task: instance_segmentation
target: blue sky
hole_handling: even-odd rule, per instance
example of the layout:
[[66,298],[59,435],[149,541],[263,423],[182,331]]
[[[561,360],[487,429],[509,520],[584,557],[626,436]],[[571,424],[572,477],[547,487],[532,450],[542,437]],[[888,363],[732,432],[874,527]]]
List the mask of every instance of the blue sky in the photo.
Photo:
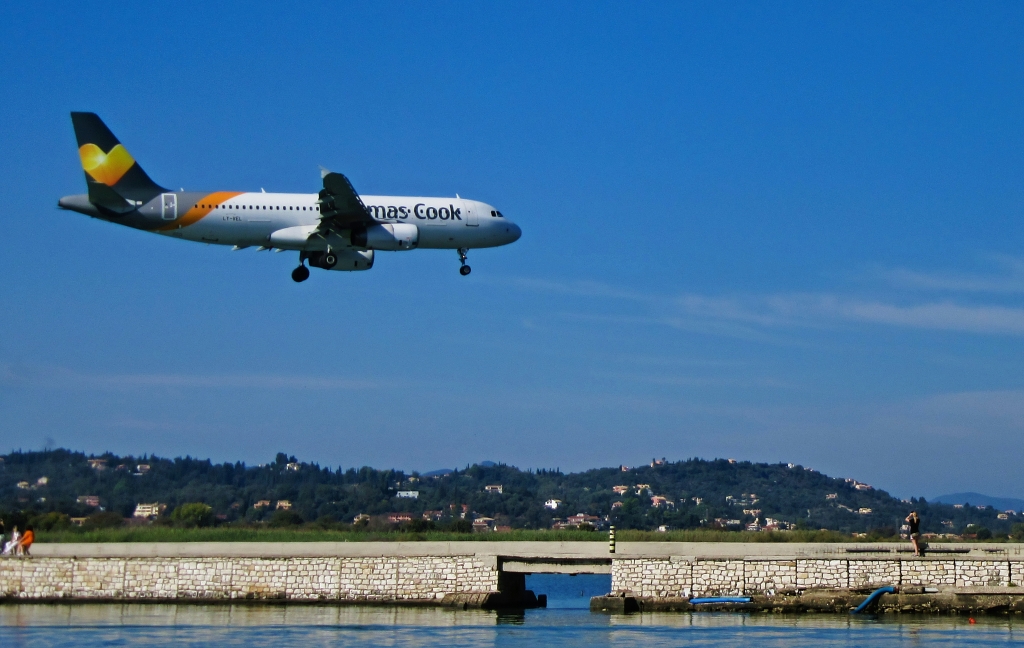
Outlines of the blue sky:
[[[0,449],[42,448],[47,442],[76,449],[266,461],[282,450],[321,464],[430,470],[484,459],[567,470],[697,456],[800,463],[833,475],[855,477],[904,496],[969,490],[1024,497],[1018,469],[1024,459],[1024,67],[1024,8],[1014,3],[834,3],[516,4],[357,3],[35,4],[6,6],[0,26],[0,174],[4,177],[0,252]],[[491,202],[524,228],[523,239],[510,247],[470,252],[473,275],[462,278],[454,251],[383,253],[370,273],[315,273],[304,285],[289,280],[295,255],[242,252],[166,239],[55,210],[57,197],[85,191],[69,118],[70,110],[96,110],[154,179],[174,188],[313,192],[319,188],[318,164],[344,172],[363,194],[460,195]]]

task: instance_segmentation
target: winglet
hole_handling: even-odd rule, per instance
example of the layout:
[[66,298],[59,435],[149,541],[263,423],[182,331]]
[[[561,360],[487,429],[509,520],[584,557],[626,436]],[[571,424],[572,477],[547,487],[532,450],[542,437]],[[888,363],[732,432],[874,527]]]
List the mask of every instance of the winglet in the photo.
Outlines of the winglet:
[[331,173],[331,171],[323,166],[319,166],[319,167],[321,174],[321,179],[325,178],[325,177]]

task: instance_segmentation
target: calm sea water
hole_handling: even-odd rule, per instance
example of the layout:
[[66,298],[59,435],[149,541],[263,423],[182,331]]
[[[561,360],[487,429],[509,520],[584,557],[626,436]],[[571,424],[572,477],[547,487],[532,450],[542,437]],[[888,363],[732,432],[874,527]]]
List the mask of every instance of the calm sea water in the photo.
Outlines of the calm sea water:
[[692,614],[642,614],[623,616],[592,614],[586,609],[591,595],[608,591],[608,576],[548,577],[531,575],[527,584],[537,592],[549,594],[549,608],[517,614],[412,608],[308,606],[85,604],[71,605],[0,605],[0,647],[68,646],[72,647],[162,645],[276,647],[299,646],[529,646],[545,645],[630,647],[635,646],[761,646],[768,647],[837,646],[984,646],[1024,643],[1024,620],[1010,617],[979,618],[972,626],[965,617],[850,617],[839,615],[788,616],[714,613]]

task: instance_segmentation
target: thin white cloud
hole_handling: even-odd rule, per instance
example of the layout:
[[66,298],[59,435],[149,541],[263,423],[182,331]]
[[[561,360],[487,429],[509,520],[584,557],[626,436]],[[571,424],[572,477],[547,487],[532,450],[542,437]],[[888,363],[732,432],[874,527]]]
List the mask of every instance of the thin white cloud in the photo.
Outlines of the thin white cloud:
[[767,330],[779,331],[796,328],[833,328],[862,324],[989,335],[1024,336],[1024,308],[1013,305],[966,303],[954,300],[918,300],[872,299],[833,293],[785,293],[781,294],[713,296],[691,293],[674,296],[659,296],[588,282],[565,282],[517,280],[519,288],[590,299],[634,302],[628,314],[589,314],[576,312],[567,316],[575,318],[660,325],[682,330],[773,342]]
[[0,363],[0,386],[11,387],[44,387],[48,388],[126,390],[150,388],[217,389],[298,390],[355,390],[380,388],[381,384],[374,381],[326,377],[265,374],[195,374],[125,373],[121,374],[83,373],[64,367],[26,366]]
[[1004,306],[958,304],[952,301],[900,304],[859,299],[832,294],[791,294],[762,297],[708,298],[691,294],[678,299],[678,304],[685,313],[697,317],[741,322],[768,327],[819,327],[847,323],[864,323],[922,329],[985,334],[1024,335],[1024,309]]
[[1016,294],[1024,294],[1024,259],[1002,255],[991,256],[1000,271],[988,274],[972,273],[951,273],[947,272],[927,273],[902,268],[888,269],[877,269],[872,274],[900,288],[919,290],[973,293]]

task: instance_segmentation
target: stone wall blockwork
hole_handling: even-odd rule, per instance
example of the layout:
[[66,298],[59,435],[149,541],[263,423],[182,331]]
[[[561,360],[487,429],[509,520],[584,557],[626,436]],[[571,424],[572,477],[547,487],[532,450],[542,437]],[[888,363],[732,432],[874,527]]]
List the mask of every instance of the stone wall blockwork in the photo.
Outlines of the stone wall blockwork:
[[1010,579],[1010,565],[1008,561],[956,561],[955,576],[957,587],[984,586],[1008,586]]
[[124,589],[126,560],[114,558],[83,558],[74,560],[71,596],[78,597],[119,598],[124,596]]
[[744,564],[744,594],[763,594],[772,595],[780,591],[795,589],[797,584],[797,574],[796,561],[766,560],[746,560]]
[[742,595],[745,588],[744,582],[745,560],[696,560],[693,564],[693,583],[692,592],[695,597]]
[[138,559],[125,560],[124,581],[124,596],[128,598],[149,599],[172,599],[177,597],[178,571],[178,560],[144,558]]
[[612,565],[612,591],[628,591],[640,596],[665,597],[685,597],[691,595],[693,587],[693,562],[685,558],[673,557],[675,558],[643,559],[614,559]]
[[908,586],[947,586],[951,587],[956,585],[956,568],[954,560],[904,560],[901,564],[901,585]]
[[834,589],[845,588],[849,587],[848,560],[805,559],[807,560],[797,560],[797,587],[803,589]]
[[[498,560],[493,556],[462,556],[238,558],[85,558],[41,557],[0,559],[0,596],[36,599],[66,598],[169,599],[264,599],[364,601],[441,600],[446,594],[495,592],[498,587]],[[703,560],[690,557],[612,558],[612,589],[655,598],[776,593],[782,590],[859,587],[891,585],[943,587],[1024,586],[1024,562],[990,559],[903,558],[797,559],[788,560],[756,558]]]
[[895,586],[901,583],[901,561],[887,560],[848,560],[849,585],[851,588],[878,587],[890,585]]

